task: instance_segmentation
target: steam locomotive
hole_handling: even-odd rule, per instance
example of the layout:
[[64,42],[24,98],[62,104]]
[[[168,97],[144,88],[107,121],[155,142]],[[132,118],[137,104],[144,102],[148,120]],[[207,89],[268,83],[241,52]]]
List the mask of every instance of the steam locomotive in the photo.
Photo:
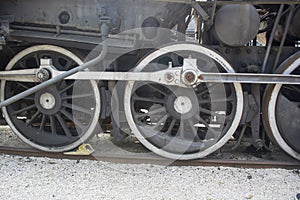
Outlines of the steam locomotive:
[[288,154],[296,159],[300,160],[300,55],[299,47],[300,35],[300,2],[296,0],[256,0],[250,1],[208,0],[204,1],[192,0],[84,0],[1,0],[0,5],[0,55],[1,101],[2,115],[15,134],[28,144],[43,151],[60,152],[71,150],[101,131],[109,132],[116,143],[120,143],[129,135],[134,135],[147,148],[158,155],[173,159],[195,159],[204,157],[219,149],[230,140],[240,141],[245,138],[250,139],[253,146],[257,149],[267,148],[270,143],[277,144]]

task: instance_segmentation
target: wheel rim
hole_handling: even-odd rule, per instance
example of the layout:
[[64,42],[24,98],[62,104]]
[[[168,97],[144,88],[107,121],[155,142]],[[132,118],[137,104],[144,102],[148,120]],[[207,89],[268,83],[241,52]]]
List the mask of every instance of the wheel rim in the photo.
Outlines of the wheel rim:
[[[82,81],[64,80],[45,89],[1,109],[7,122],[15,133],[26,143],[36,148],[46,151],[59,152],[73,149],[93,135],[93,132],[97,124],[100,111],[99,92],[95,81]],[[39,58],[51,58],[55,67],[59,70],[68,70],[82,63],[81,59],[71,52],[65,49],[56,46],[48,45],[41,45],[28,48],[17,54],[8,64],[6,70],[26,68],[35,68],[39,67]],[[1,86],[1,101],[34,86],[35,83],[16,82],[6,81],[2,81]]]
[[[201,84],[194,88],[185,89],[177,87],[165,86],[154,83],[145,83],[128,81],[125,89],[124,102],[125,112],[128,123],[133,132],[140,141],[150,150],[162,156],[174,159],[192,159],[204,157],[218,149],[228,141],[238,126],[242,114],[243,104],[243,98],[241,84]],[[213,70],[212,66],[208,66],[212,60],[214,64],[218,64],[224,72],[234,72],[230,65],[220,56],[216,53],[204,47],[194,44],[176,44],[161,48],[161,49],[152,53],[142,60],[135,70],[138,71],[155,71],[160,69],[167,68],[166,64],[162,65],[157,63],[152,63],[155,59],[159,59],[168,54],[173,55],[174,52],[182,54],[197,54],[198,66],[202,63],[207,62],[201,70],[207,72]],[[216,122],[217,128],[212,126],[212,122]],[[172,58],[173,64],[177,65],[175,61]],[[217,95],[220,90],[222,95]],[[220,104],[224,107],[220,109]],[[225,106],[228,110],[223,110]]]
[[[265,91],[264,100],[265,105],[264,108],[266,109],[263,117],[266,130],[271,139],[276,143],[287,153],[296,159],[300,160],[300,137],[298,133],[300,128],[300,107],[299,109],[300,101],[300,87],[297,85],[287,85],[277,84],[274,86],[268,86]],[[300,75],[299,67],[300,65],[300,53],[298,52],[286,60],[278,69],[275,73],[290,74]]]

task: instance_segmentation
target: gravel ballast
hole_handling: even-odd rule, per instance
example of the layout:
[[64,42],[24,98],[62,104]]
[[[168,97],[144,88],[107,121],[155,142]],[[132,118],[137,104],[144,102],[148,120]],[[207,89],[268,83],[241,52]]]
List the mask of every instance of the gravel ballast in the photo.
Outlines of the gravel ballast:
[[118,164],[95,161],[82,160],[78,161],[74,160],[62,160],[56,159],[24,157],[4,155],[0,155],[0,161],[1,173],[0,178],[0,199],[114,199],[219,199],[294,199],[294,197],[300,190],[300,179],[299,170],[271,169],[247,169],[220,167],[188,167],[160,166],[145,164],[136,165],[130,164]]

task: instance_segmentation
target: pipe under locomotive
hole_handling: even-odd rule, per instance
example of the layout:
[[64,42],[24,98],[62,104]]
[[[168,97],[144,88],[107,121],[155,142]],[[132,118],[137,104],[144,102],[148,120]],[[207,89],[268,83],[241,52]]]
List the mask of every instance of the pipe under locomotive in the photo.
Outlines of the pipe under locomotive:
[[150,150],[162,156],[174,159],[194,159],[204,157],[219,149],[232,138],[239,142],[244,138],[248,138],[256,149],[268,148],[270,142],[278,145],[291,156],[300,160],[300,29],[300,10],[299,1],[206,1],[184,0],[97,0],[93,1],[69,0],[62,1],[12,0],[2,0],[0,4],[0,56],[1,100],[2,114],[6,122],[23,141],[36,148],[46,151],[59,152],[71,150],[101,131],[109,131],[117,144],[121,143],[124,138],[134,134],[140,142]]

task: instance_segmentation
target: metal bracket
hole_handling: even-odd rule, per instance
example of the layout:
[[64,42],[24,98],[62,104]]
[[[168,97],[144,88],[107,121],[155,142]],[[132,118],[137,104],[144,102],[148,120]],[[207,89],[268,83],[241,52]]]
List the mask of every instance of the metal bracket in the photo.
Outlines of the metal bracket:
[[92,154],[94,151],[93,147],[89,144],[83,144],[79,146],[76,151],[64,152],[65,155],[81,155],[79,156],[85,155],[87,156]]
[[257,149],[261,149],[263,146],[263,142],[260,136],[260,115],[261,101],[261,97],[260,92],[261,86],[258,84],[254,85],[252,85],[251,92],[255,102],[257,104],[257,108],[255,108],[255,114],[251,120],[251,126],[252,138],[252,142],[255,148]]
[[9,33],[9,27],[10,23],[14,21],[14,16],[10,15],[1,15],[0,18],[0,35],[2,35],[7,36]]
[[[261,138],[260,137],[260,103],[261,105],[260,98],[261,98],[260,93],[260,85],[252,85],[251,91],[251,95],[246,92],[244,92],[244,106],[242,118],[240,122],[241,125],[245,125],[243,129],[246,128],[247,124],[251,124],[252,141],[251,141],[253,145],[256,149],[261,149],[263,146],[263,142]],[[243,130],[242,133],[243,135],[245,130]]]
[[9,31],[9,19],[7,19],[2,16],[0,16],[0,50],[2,50],[4,45],[6,44],[6,36],[8,35]]
[[0,34],[0,51],[3,50],[3,47],[6,43],[5,37],[2,35],[1,36],[1,31]]
[[100,103],[101,101],[101,108],[100,119],[105,119],[110,116],[112,111],[111,110],[111,105],[110,103],[111,99],[111,95],[110,91],[105,89],[105,87],[101,87],[99,88],[101,100]]
[[110,32],[111,26],[112,21],[111,23],[111,18],[106,16],[102,16],[101,18],[100,16],[100,29],[101,35],[103,39],[106,38],[107,38],[107,37]]
[[192,4],[193,7],[202,18],[204,21],[208,20],[209,18],[209,16],[206,12],[198,3],[193,1]]
[[1,15],[0,18],[0,22],[4,21],[8,21],[6,22],[10,23],[14,21],[14,16],[12,15]]
[[9,34],[9,24],[14,21],[14,16],[12,15],[1,15],[0,18],[0,50],[2,50],[4,45],[6,44],[6,38]]
[[252,121],[257,113],[259,112],[259,108],[257,103],[253,95],[248,93],[249,92],[245,92],[243,93],[244,99],[243,114],[241,119],[240,124],[246,124]]

